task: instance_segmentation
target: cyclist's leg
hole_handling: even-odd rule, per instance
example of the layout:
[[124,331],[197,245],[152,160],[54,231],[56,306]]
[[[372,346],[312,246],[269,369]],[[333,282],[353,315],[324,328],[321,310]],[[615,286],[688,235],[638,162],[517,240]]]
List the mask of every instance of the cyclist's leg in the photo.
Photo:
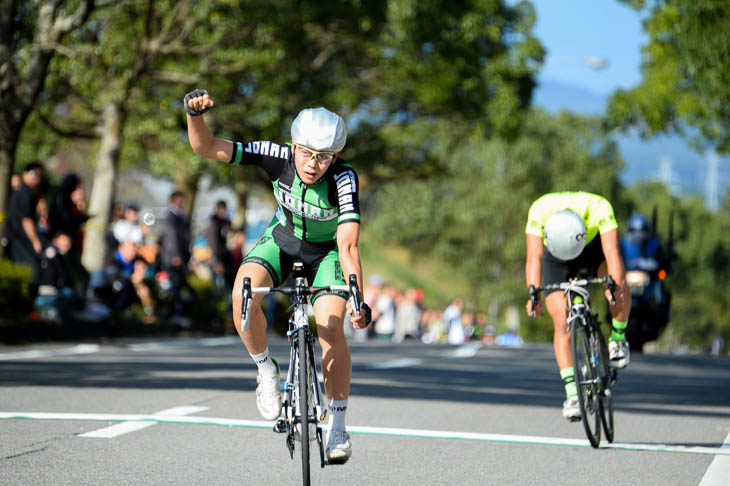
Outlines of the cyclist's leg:
[[[346,430],[345,418],[347,409],[351,376],[351,358],[344,331],[343,325],[347,295],[343,293],[321,293],[314,296],[313,304],[319,339],[322,350],[322,367],[327,395],[330,400],[329,407],[329,430],[326,447],[327,458],[331,463],[347,461],[352,452],[351,443]],[[345,283],[336,250],[332,250],[320,261],[310,268],[310,279],[314,286],[341,285]]]
[[278,285],[280,280],[282,264],[281,252],[268,230],[251,252],[247,255],[237,273],[232,292],[233,316],[235,327],[257,367],[259,372],[257,378],[258,385],[256,391],[258,408],[263,418],[273,420],[279,416],[281,407],[281,394],[279,388],[279,366],[275,359],[269,356],[266,331],[267,325],[265,316],[261,308],[262,294],[254,295],[250,310],[250,326],[248,331],[242,331],[241,312],[243,301],[242,291],[244,277],[251,278],[251,287],[270,286]]
[[253,296],[251,307],[250,327],[248,331],[243,331],[241,324],[241,315],[243,299],[242,294],[244,276],[250,278],[252,287],[273,286],[273,281],[269,273],[264,266],[253,262],[249,262],[241,265],[236,275],[232,292],[233,318],[234,324],[237,331],[249,352],[253,355],[263,352],[267,346],[267,337],[266,333],[267,325],[266,318],[260,306],[264,296],[260,294]]

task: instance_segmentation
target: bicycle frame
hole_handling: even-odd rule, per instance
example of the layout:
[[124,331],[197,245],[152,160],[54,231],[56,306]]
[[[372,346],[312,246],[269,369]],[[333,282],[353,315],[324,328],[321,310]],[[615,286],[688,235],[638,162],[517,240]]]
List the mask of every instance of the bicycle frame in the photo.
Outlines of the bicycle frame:
[[[571,341],[571,353],[574,367],[582,420],[587,435],[592,446],[597,448],[600,441],[601,422],[609,442],[613,441],[613,420],[612,387],[616,380],[616,370],[609,367],[607,348],[597,320],[592,313],[588,285],[606,283],[611,293],[612,305],[616,303],[613,295],[615,284],[609,275],[603,278],[587,279],[574,279],[567,282],[546,285],[539,288],[531,286],[529,290],[534,310],[539,292],[545,290],[562,290],[566,297],[567,322]],[[593,417],[592,425],[588,415]],[[587,360],[579,360],[582,356]]]
[[[316,439],[319,446],[321,467],[326,466],[322,429],[318,424],[326,419],[327,409],[322,406],[322,402],[314,352],[314,338],[309,326],[309,321],[306,310],[307,297],[322,291],[347,292],[352,302],[355,315],[360,316],[361,305],[367,311],[360,301],[356,275],[349,275],[349,285],[336,285],[321,287],[309,287],[305,285],[304,268],[302,262],[295,262],[292,274],[296,284],[292,287],[261,287],[251,288],[251,280],[247,277],[243,280],[241,327],[246,332],[250,326],[250,309],[253,295],[277,292],[289,295],[292,299],[293,303],[287,336],[291,345],[287,379],[284,385],[285,399],[282,405],[283,414],[276,422],[273,429],[276,433],[286,433],[286,444],[292,459],[294,458],[295,443],[298,435],[302,450],[302,467],[304,484],[309,484],[309,442]],[[310,437],[310,426],[314,426],[315,438]],[[306,380],[301,380],[302,373],[306,374]],[[301,382],[307,383],[302,387]]]

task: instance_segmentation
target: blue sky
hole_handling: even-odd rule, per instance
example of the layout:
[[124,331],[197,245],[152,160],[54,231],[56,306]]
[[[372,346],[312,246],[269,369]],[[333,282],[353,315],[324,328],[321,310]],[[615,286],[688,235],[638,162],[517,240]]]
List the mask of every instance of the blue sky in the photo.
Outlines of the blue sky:
[[[616,0],[532,0],[538,16],[533,33],[540,39],[547,50],[546,61],[540,76],[540,81],[553,81],[572,84],[601,95],[607,95],[619,88],[630,88],[640,82],[641,47],[648,39],[642,28],[640,14]],[[607,60],[607,65],[600,70],[587,66],[585,60],[592,57],[599,57]]]

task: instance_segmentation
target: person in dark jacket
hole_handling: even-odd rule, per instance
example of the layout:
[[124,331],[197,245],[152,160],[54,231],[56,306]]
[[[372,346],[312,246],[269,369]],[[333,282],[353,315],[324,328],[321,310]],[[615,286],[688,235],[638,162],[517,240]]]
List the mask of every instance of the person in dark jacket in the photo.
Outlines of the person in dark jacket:
[[184,199],[183,193],[179,191],[174,191],[169,198],[168,212],[162,227],[160,257],[160,268],[168,274],[171,286],[170,291],[173,304],[173,314],[181,317],[184,313],[184,303],[181,297],[181,292],[186,288],[191,294],[195,293],[188,283],[186,277],[188,270],[188,264],[191,256],[190,243],[190,229],[188,220],[183,211]]
[[65,233],[71,237],[71,249],[65,257],[67,261],[75,283],[75,289],[80,295],[84,295],[89,281],[89,274],[82,264],[81,259],[84,237],[84,225],[90,217],[86,212],[83,187],[81,179],[74,173],[67,173],[63,178],[57,193],[51,202],[49,210],[49,221],[51,234]]
[[43,244],[38,234],[37,227],[37,215],[36,208],[41,197],[40,188],[42,187],[43,167],[39,162],[32,162],[25,167],[17,190],[13,191],[10,197],[8,207],[8,217],[5,230],[8,246],[8,255],[13,262],[27,264],[33,266],[37,275],[37,266],[40,260],[40,255],[43,249]]
[[210,219],[209,224],[205,232],[205,236],[212,251],[213,267],[214,274],[216,278],[216,283],[222,282],[225,285],[218,285],[230,291],[233,285],[234,271],[232,265],[232,254],[227,245],[227,241],[228,235],[231,230],[231,224],[227,209],[227,205],[225,201],[221,200],[216,203],[216,211]]
[[38,278],[38,295],[34,301],[34,306],[44,318],[51,320],[63,320],[70,318],[72,309],[76,306],[80,307],[83,303],[74,289],[73,274],[66,257],[72,246],[72,239],[70,235],[62,232],[54,233],[51,243],[47,245],[40,255]]

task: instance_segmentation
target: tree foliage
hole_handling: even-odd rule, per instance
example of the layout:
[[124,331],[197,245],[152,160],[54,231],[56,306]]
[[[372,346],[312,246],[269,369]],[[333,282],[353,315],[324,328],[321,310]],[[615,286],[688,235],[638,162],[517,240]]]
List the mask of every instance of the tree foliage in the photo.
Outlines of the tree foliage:
[[[619,188],[618,174],[622,164],[614,143],[601,129],[600,120],[565,113],[554,117],[535,108],[526,118],[519,135],[508,141],[500,137],[486,138],[481,131],[464,132],[463,128],[445,124],[436,135],[431,156],[445,160],[448,167],[439,177],[417,180],[407,178],[387,184],[378,194],[374,220],[371,226],[380,238],[406,246],[416,254],[430,255],[451,265],[468,281],[473,291],[468,297],[482,311],[492,304],[521,303],[526,296],[524,283],[525,245],[524,229],[529,205],[543,193],[562,190],[584,190],[601,194],[611,200],[618,200]],[[448,141],[455,137],[460,144],[454,148]]]
[[644,27],[649,36],[649,43],[643,47],[644,59],[642,65],[643,81],[631,90],[619,90],[610,101],[607,116],[611,126],[637,126],[645,137],[664,132],[691,133],[696,142],[713,144],[719,152],[730,152],[730,36],[730,10],[726,0],[621,0],[645,14]]

